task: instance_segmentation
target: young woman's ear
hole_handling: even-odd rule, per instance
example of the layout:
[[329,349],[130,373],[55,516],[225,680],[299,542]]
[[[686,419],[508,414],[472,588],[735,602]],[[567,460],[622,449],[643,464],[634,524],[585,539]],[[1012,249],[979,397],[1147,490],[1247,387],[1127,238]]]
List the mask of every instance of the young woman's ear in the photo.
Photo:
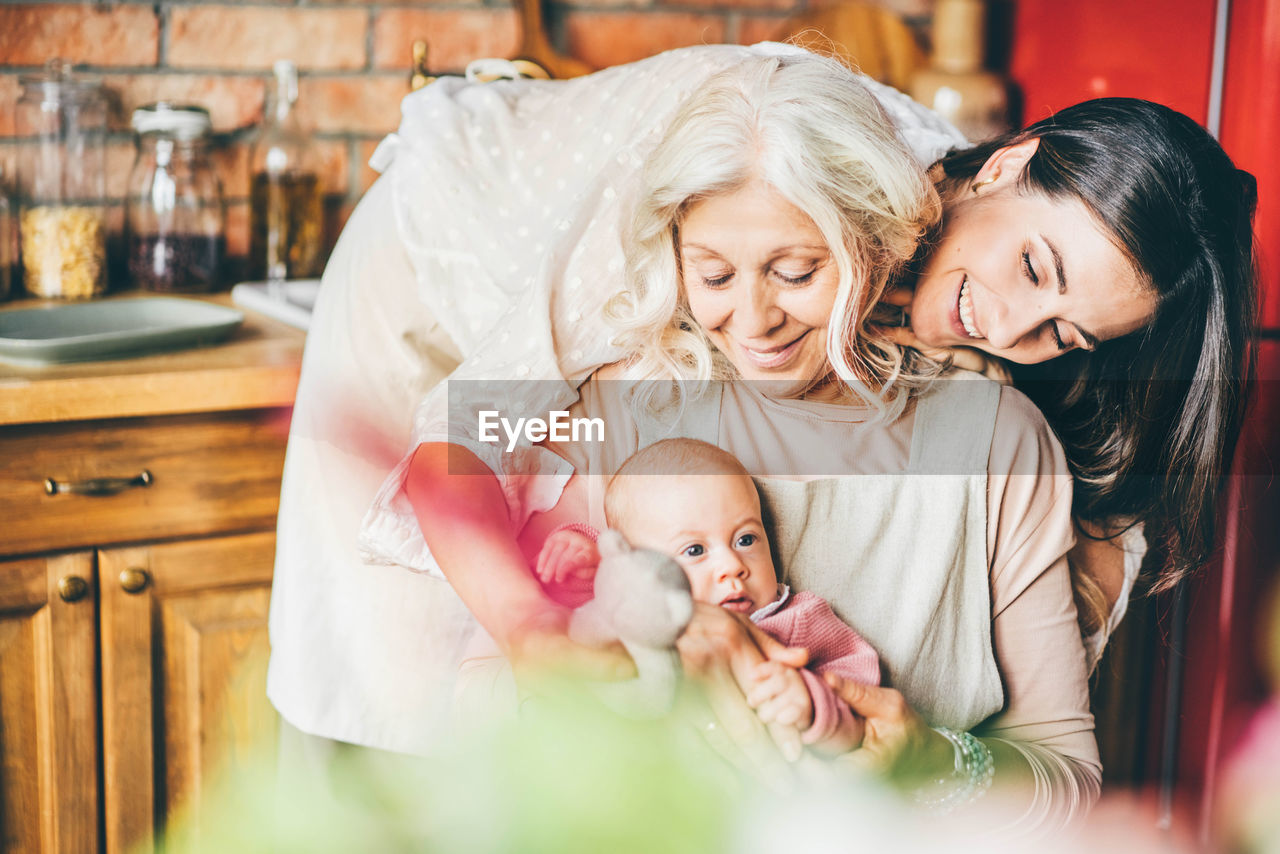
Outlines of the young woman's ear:
[[979,194],[1015,184],[1026,165],[1038,149],[1040,138],[1034,137],[1018,143],[1000,148],[990,156],[975,176],[972,186],[975,193]]

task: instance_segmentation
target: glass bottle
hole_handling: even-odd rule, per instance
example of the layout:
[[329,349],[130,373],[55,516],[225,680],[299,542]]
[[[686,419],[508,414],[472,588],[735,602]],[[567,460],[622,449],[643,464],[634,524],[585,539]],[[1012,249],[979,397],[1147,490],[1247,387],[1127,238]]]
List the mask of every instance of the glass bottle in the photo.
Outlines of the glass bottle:
[[49,62],[42,73],[19,77],[22,92],[15,113],[17,135],[24,140],[18,151],[17,187],[20,246],[25,288],[39,297],[88,298],[106,291],[105,172],[106,103],[99,81],[73,75],[70,64],[56,59]]
[[979,142],[1007,131],[1010,126],[1008,84],[1000,75],[984,70],[986,4],[981,0],[940,0],[935,7],[933,20],[934,46],[930,67],[920,70],[912,79],[910,96],[948,120],[971,141]]
[[250,276],[270,281],[317,276],[320,272],[323,216],[318,173],[313,162],[308,138],[302,131],[294,108],[298,97],[297,69],[291,61],[279,60],[274,65],[276,87],[273,97],[269,98],[264,124],[254,147],[251,169],[250,206]]
[[168,292],[202,292],[218,287],[225,250],[224,211],[220,185],[209,159],[210,116],[202,107],[160,102],[135,109],[131,123],[137,135],[137,155],[130,177],[126,222],[128,267],[133,280],[148,290]]

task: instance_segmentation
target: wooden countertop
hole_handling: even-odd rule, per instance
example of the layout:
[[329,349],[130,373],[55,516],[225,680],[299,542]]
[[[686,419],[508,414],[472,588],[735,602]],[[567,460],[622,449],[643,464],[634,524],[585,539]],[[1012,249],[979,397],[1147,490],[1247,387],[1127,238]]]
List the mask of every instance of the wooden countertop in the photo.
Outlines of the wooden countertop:
[[[219,344],[105,361],[26,366],[0,362],[0,425],[157,415],[288,406],[293,403],[299,376],[305,332],[236,305],[245,315],[245,321]],[[228,294],[195,297],[227,306],[232,305]],[[48,304],[34,300],[3,304],[2,309]]]

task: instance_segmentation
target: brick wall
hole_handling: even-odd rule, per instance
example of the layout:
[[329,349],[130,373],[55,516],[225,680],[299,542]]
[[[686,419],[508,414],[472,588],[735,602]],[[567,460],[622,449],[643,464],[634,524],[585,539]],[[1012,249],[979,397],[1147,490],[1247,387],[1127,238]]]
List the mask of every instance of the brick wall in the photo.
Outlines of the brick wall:
[[[407,93],[411,43],[425,39],[432,72],[458,72],[474,57],[513,55],[519,38],[516,11],[504,0],[315,0],[250,3],[160,0],[153,2],[0,4],[0,161],[11,176],[15,134],[13,106],[19,96],[18,74],[37,69],[50,57],[61,56],[102,77],[111,97],[111,137],[108,145],[109,193],[116,202],[123,197],[134,151],[128,122],[133,107],[160,99],[195,102],[211,110],[215,134],[215,161],[226,199],[229,254],[238,258],[247,252],[250,131],[260,117],[274,59],[294,59],[301,71],[299,108],[304,125],[313,132],[323,174],[330,245],[361,194],[376,176],[366,163],[378,139],[398,125],[400,99]],[[821,0],[572,0],[547,5],[548,28],[557,47],[596,68],[634,60],[669,48],[705,42],[753,42],[783,33],[787,19]],[[897,0],[900,11],[919,16],[928,0]],[[117,244],[123,221],[123,206],[116,203],[110,221]]]

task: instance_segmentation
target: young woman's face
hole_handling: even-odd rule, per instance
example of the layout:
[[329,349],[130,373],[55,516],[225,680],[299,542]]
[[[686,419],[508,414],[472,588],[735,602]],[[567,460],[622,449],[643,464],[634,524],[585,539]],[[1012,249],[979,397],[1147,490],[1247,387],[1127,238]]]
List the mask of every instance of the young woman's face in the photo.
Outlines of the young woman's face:
[[1046,361],[1073,349],[1094,349],[1099,343],[1141,329],[1155,312],[1156,297],[1139,279],[1128,260],[1108,238],[1100,224],[1081,202],[1050,199],[1018,192],[1007,180],[1004,186],[947,206],[942,237],[917,282],[910,311],[912,330],[925,345],[943,347],[970,346],[1014,362],[1028,364]]
[[836,297],[839,277],[834,257],[813,221],[768,185],[756,179],[736,192],[702,200],[689,208],[679,232],[682,281],[692,315],[710,339],[746,380],[770,380],[773,393],[797,397],[830,372],[826,352],[827,326]]

